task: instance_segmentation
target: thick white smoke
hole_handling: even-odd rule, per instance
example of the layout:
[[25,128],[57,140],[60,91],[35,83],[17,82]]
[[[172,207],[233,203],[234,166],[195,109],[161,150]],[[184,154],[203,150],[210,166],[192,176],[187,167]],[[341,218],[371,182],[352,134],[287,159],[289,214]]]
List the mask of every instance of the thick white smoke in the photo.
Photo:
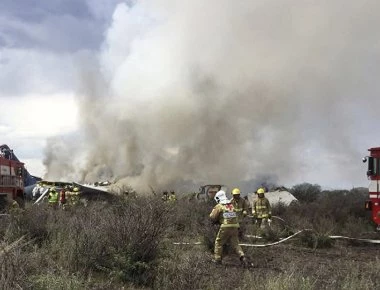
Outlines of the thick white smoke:
[[[122,3],[115,8],[111,25],[105,33],[105,38],[98,59],[80,59],[82,84],[78,94],[82,122],[81,135],[69,146],[77,148],[64,157],[55,153],[55,139],[47,149],[46,163],[50,178],[66,178],[92,182],[101,179],[120,179],[138,188],[163,188],[205,183],[219,183],[236,185],[265,176],[284,184],[303,181],[318,182],[318,174],[335,172],[333,176],[324,178],[325,183],[336,184],[333,179],[349,180],[344,184],[352,184],[364,176],[358,160],[370,143],[359,137],[369,135],[373,126],[371,108],[380,107],[378,75],[380,55],[380,19],[377,14],[380,7],[379,1],[259,1],[201,0],[187,1],[165,0],[137,1],[131,8]],[[61,161],[67,157],[77,165],[66,166]]]

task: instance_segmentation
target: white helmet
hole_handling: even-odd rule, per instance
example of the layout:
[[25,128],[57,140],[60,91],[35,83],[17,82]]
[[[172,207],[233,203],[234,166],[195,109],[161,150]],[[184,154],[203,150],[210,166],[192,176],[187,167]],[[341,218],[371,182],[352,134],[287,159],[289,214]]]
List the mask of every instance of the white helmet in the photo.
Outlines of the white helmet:
[[217,192],[214,198],[216,202],[221,204],[225,204],[229,203],[229,200],[227,199],[225,191],[221,190]]

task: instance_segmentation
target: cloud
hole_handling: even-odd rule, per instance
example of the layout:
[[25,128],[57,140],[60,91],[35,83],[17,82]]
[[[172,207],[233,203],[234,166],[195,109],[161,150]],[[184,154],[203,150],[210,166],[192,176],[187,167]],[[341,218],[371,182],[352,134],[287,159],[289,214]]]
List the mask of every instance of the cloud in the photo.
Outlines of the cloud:
[[[0,14],[0,104],[2,112],[0,118],[0,131],[2,135],[1,142],[10,145],[22,160],[28,160],[34,164],[27,164],[30,171],[37,175],[43,175],[42,151],[46,143],[46,139],[54,135],[62,134],[66,135],[71,133],[75,128],[77,120],[77,107],[72,96],[78,86],[78,73],[83,62],[94,56],[102,40],[103,26],[107,19],[104,17],[100,19],[94,14],[85,1],[10,1],[6,0],[2,2]],[[99,1],[93,1],[94,5]]]
[[6,47],[26,49],[36,49],[63,53],[68,52],[74,52],[85,49],[90,50],[96,49],[101,41],[102,37],[102,30],[99,26],[103,21],[94,17],[84,1],[49,1],[36,4],[32,1],[24,2],[21,6],[21,1],[6,1],[4,9],[0,13],[0,33],[6,36]]
[[2,8],[0,12],[0,87],[0,97],[21,96],[25,94],[45,94],[72,93],[79,86],[76,82],[78,66],[86,55],[95,54],[101,44],[105,25],[107,21],[105,16],[99,17],[93,13],[92,8],[102,1],[94,1],[93,6],[89,7],[87,1],[29,1],[25,2],[4,0],[2,4]]
[[42,52],[37,50],[17,49],[0,49],[0,83],[1,89],[0,94],[0,98],[16,96],[22,96],[25,94],[55,94],[65,92],[72,92],[76,86],[76,75],[75,55],[67,55],[69,54],[58,55],[54,53]]
[[46,145],[46,138],[58,135],[69,135],[76,131],[78,127],[78,113],[75,101],[73,95],[56,95],[46,96],[30,95],[20,98],[4,98],[0,99],[0,105],[2,109],[0,116],[0,122],[1,144],[8,144],[15,152],[21,161],[25,162],[31,173],[37,175],[42,176],[45,170],[42,163],[43,149]]

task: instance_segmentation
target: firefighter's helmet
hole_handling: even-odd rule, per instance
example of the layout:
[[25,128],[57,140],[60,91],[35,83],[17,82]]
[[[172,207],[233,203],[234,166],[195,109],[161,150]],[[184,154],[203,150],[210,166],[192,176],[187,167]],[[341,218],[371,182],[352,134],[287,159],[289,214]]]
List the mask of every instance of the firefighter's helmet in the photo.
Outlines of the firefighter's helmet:
[[51,193],[52,192],[55,192],[56,190],[56,188],[54,186],[50,188]]
[[79,190],[79,188],[78,187],[74,187],[73,190],[74,192],[78,192]]
[[221,204],[225,204],[229,203],[229,200],[227,199],[225,191],[221,190],[217,192],[214,198],[216,202]]
[[264,188],[260,187],[262,188],[260,188],[257,190],[257,194],[264,194],[265,192]]
[[232,191],[232,195],[239,195],[241,193],[239,188],[234,188]]

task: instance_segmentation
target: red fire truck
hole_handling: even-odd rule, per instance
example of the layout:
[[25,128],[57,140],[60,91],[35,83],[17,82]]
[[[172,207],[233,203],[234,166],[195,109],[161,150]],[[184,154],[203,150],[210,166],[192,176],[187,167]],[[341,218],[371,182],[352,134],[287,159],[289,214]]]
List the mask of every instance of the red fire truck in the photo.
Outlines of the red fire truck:
[[370,200],[366,202],[365,206],[367,210],[371,210],[372,214],[372,219],[377,226],[377,230],[380,230],[380,146],[375,148],[371,148],[367,150],[370,152],[369,156],[363,157],[363,163],[368,161],[368,165],[367,176],[370,181],[369,188],[369,198]]
[[24,169],[24,163],[14,160],[13,161],[11,157],[13,153],[11,149],[7,152],[2,151],[0,154],[0,211],[6,209],[7,205],[14,200],[15,200],[19,203],[19,207],[24,205],[24,183],[23,179]]

